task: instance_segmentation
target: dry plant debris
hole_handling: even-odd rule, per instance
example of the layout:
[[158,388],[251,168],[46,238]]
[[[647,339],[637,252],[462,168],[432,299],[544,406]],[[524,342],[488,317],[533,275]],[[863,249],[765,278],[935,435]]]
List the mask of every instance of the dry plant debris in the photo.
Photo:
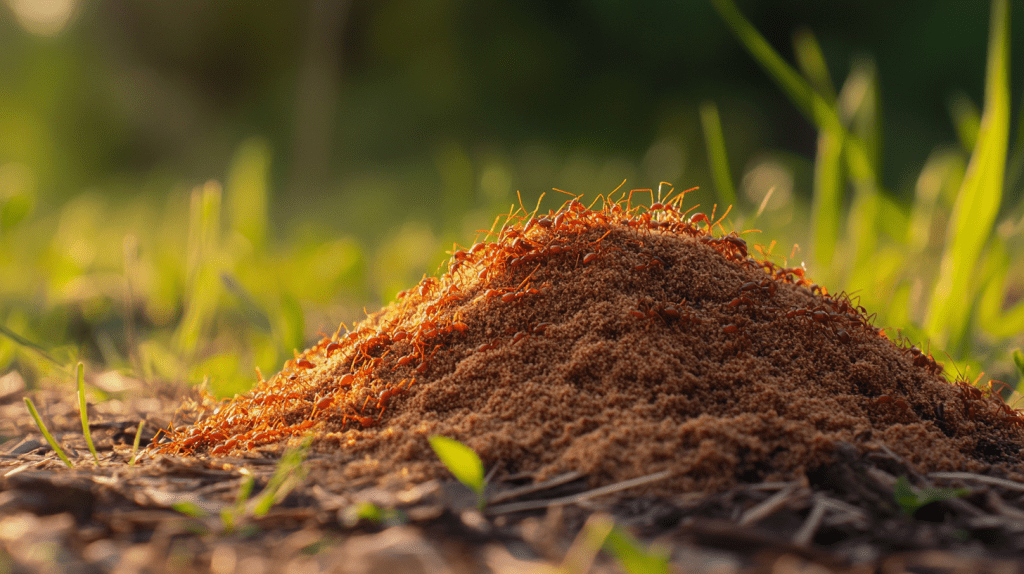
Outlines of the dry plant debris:
[[950,384],[931,355],[888,338],[856,300],[811,283],[800,267],[786,267],[753,256],[744,239],[704,214],[681,210],[685,191],[648,206],[633,205],[632,194],[588,208],[576,197],[547,215],[516,210],[488,240],[454,252],[443,276],[427,279],[349,331],[322,339],[244,397],[198,405],[205,413],[195,424],[172,429],[152,451],[180,455],[238,455],[254,450],[270,453],[299,436],[313,434],[315,451],[335,455],[346,476],[418,480],[445,475],[426,438],[441,433],[473,447],[487,465],[509,475],[528,472],[538,481],[570,470],[584,473],[594,486],[667,470],[668,478],[643,488],[654,494],[699,490],[720,491],[738,483],[793,479],[833,461],[837,443],[850,443],[863,452],[886,448],[906,459],[918,472],[965,470],[1021,477],[1024,419],[996,396],[962,381]]

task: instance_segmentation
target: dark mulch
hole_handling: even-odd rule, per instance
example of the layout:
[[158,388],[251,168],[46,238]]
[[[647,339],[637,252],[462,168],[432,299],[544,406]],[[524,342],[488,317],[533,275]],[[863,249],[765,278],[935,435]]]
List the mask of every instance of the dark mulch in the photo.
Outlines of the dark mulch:
[[[169,424],[180,397],[147,388],[148,399],[112,400],[96,405],[90,419],[102,462],[94,464],[82,440],[76,404],[63,392],[36,393],[37,403],[76,463],[74,471],[66,468],[38,435],[17,392],[0,397],[0,435],[7,437],[0,450],[0,572],[431,572],[532,572],[547,564],[584,566],[593,558],[592,571],[623,571],[609,555],[588,553],[582,530],[598,528],[606,515],[657,553],[666,554],[676,572],[1021,572],[1024,553],[1024,485],[997,477],[960,473],[917,474],[899,456],[883,450],[863,454],[840,444],[834,464],[810,471],[802,481],[741,485],[716,494],[682,493],[670,498],[643,497],[641,487],[613,492],[588,490],[585,477],[569,474],[536,484],[529,475],[491,477],[486,513],[475,510],[473,495],[455,481],[384,487],[347,481],[332,457],[313,453],[305,462],[306,477],[265,515],[255,516],[251,505],[228,527],[220,512],[234,507],[247,473],[254,477],[254,500],[272,477],[278,461],[266,454],[243,459],[145,458],[132,469],[126,463],[140,416],[149,422],[142,439],[151,441],[154,428]],[[893,486],[900,475],[919,488],[964,487],[970,492],[964,496],[925,504],[910,517],[893,499]],[[357,516],[368,502],[380,511],[374,520]],[[194,517],[174,509],[184,501]]]

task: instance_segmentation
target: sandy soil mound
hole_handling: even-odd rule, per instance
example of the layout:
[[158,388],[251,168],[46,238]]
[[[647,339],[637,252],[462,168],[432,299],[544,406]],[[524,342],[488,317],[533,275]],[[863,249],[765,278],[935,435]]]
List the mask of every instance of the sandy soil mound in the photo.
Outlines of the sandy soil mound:
[[247,396],[207,407],[209,415],[150,448],[163,453],[220,455],[276,447],[312,432],[315,450],[335,452],[347,476],[401,477],[412,481],[447,474],[430,449],[427,436],[438,434],[456,438],[474,449],[487,465],[509,474],[533,473],[538,479],[571,469],[588,474],[595,486],[668,469],[673,476],[650,487],[654,493],[725,489],[738,482],[788,479],[831,462],[838,442],[852,443],[863,450],[886,446],[922,471],[967,470],[1020,476],[1024,420],[999,400],[964,383],[950,384],[930,355],[889,341],[854,300],[809,283],[800,270],[750,258],[745,241],[734,233],[716,236],[708,217],[680,212],[682,195],[643,209],[612,201],[594,211],[574,200],[542,217],[511,217],[490,241],[454,253],[445,276],[428,279],[350,331],[325,338]]

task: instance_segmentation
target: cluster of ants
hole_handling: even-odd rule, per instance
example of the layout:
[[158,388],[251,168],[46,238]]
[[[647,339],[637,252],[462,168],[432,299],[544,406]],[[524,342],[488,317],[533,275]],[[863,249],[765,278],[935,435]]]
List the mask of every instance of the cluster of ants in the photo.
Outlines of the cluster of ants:
[[[848,329],[855,325],[874,331],[870,316],[844,294],[834,298],[805,278],[802,268],[787,268],[749,257],[746,243],[736,232],[726,233],[721,224],[729,211],[719,219],[679,207],[689,189],[660,201],[652,194],[651,206],[632,205],[632,192],[616,200],[604,197],[601,209],[583,205],[575,195],[558,209],[541,216],[522,207],[509,213],[500,229],[486,232],[492,240],[475,243],[470,248],[453,250],[445,272],[439,277],[424,277],[417,286],[398,294],[397,301],[343,334],[342,329],[286,362],[282,370],[267,381],[257,370],[258,384],[253,392],[218,404],[213,413],[189,427],[163,429],[163,438],[150,447],[159,453],[187,455],[203,452],[215,455],[247,450],[319,429],[335,431],[380,425],[395,399],[414,390],[417,379],[429,377],[438,353],[470,339],[475,327],[461,318],[467,304],[518,305],[528,298],[542,296],[547,286],[541,269],[553,259],[579,266],[590,266],[616,248],[601,244],[615,228],[637,234],[639,238],[655,233],[695,238],[734,263],[763,270],[766,278],[745,284],[723,310],[760,309],[824,325],[842,341],[849,341]],[[823,296],[815,308],[779,310],[764,303],[771,300],[779,282],[797,284]],[[642,300],[631,315],[668,322],[702,322],[685,300],[667,305]],[[476,337],[470,353],[488,352],[506,343],[515,344],[530,336],[544,336],[551,323],[539,322],[507,334],[509,339]],[[631,267],[636,272],[665,268],[667,262],[648,252],[646,262]],[[737,323],[722,327],[729,333],[740,329]],[[716,226],[723,231],[718,237],[712,233]]]

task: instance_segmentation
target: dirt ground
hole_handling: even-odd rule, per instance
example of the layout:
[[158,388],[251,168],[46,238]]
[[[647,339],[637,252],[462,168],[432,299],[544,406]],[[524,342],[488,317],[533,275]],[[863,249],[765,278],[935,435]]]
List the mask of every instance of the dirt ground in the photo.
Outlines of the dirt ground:
[[[198,572],[254,574],[264,572],[544,572],[549,566],[565,566],[577,573],[592,560],[591,572],[623,572],[622,564],[606,552],[589,552],[580,533],[609,516],[655,554],[667,557],[672,572],[714,573],[885,572],[1021,572],[1024,553],[1024,484],[988,476],[959,473],[916,474],[900,457],[884,450],[861,456],[852,447],[844,450],[836,464],[810,471],[805,480],[742,484],[718,493],[683,492],[671,497],[635,496],[636,489],[596,494],[580,475],[567,474],[539,484],[526,477],[509,477],[488,487],[488,507],[481,515],[470,492],[453,480],[435,480],[388,489],[346,478],[329,455],[314,453],[305,461],[306,477],[264,516],[242,512],[229,529],[220,512],[234,507],[247,470],[255,478],[254,499],[265,486],[276,468],[276,458],[147,457],[131,468],[126,464],[137,423],[144,416],[149,430],[170,419],[180,402],[172,395],[99,403],[90,417],[102,462],[94,464],[82,440],[76,405],[67,400],[68,393],[35,393],[37,404],[76,464],[68,470],[39,436],[17,392],[2,397],[0,435],[11,437],[0,449],[0,572]],[[927,504],[908,517],[892,499],[893,485],[898,475],[908,475],[917,487],[961,486],[969,491],[965,496]],[[358,515],[359,507],[370,502],[381,510],[375,521]],[[184,501],[206,513],[192,517],[173,508]]]

